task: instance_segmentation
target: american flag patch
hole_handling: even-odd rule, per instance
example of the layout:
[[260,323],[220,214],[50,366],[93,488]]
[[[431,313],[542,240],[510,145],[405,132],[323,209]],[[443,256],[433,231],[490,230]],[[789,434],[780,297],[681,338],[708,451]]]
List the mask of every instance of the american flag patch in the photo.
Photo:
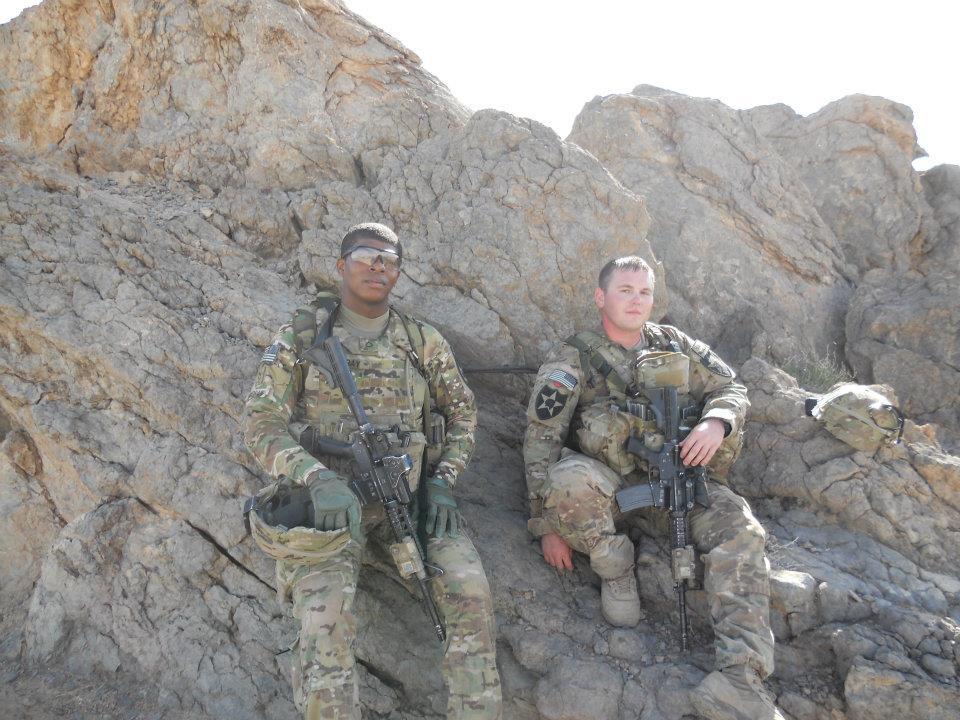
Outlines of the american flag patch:
[[272,364],[276,362],[278,353],[280,348],[279,344],[275,343],[267,347],[261,359],[261,363]]
[[563,387],[570,391],[572,391],[577,385],[578,381],[576,377],[569,373],[560,369],[555,369],[547,376],[547,380],[552,381],[552,382],[556,388]]

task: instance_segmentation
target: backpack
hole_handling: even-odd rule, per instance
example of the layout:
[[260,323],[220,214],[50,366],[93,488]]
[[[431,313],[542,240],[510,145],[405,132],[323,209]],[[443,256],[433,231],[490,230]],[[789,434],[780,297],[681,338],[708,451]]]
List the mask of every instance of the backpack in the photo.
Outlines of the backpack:
[[884,395],[868,386],[852,383],[840,383],[819,398],[808,398],[805,403],[806,414],[820,421],[828,432],[852,447],[865,452],[873,453],[883,446],[899,443],[903,433],[905,419],[903,413]]

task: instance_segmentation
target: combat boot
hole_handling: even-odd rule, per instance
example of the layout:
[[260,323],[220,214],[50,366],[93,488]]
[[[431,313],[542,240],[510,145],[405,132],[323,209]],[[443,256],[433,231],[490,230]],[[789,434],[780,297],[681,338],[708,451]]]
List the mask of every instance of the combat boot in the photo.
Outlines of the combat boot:
[[602,613],[607,622],[616,627],[635,627],[640,621],[641,609],[636,578],[632,566],[630,571],[621,577],[610,579],[603,579],[601,586],[601,605]]
[[709,720],[786,720],[775,704],[772,696],[763,686],[761,679],[754,669],[745,665],[736,665],[708,674],[696,689],[692,691],[690,697],[691,703],[698,714]]

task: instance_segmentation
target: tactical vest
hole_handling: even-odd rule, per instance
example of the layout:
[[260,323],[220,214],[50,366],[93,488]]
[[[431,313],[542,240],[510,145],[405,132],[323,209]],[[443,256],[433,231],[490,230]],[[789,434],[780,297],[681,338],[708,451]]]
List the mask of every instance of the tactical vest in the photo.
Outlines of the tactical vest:
[[[443,416],[431,410],[431,398],[422,359],[424,342],[421,326],[417,321],[391,307],[386,328],[379,338],[345,337],[341,340],[365,410],[374,426],[385,430],[401,451],[409,454],[415,463],[408,479],[412,490],[418,486],[426,450],[428,468],[439,459],[443,442]],[[311,349],[320,345],[333,329],[339,303],[337,297],[324,295],[318,298],[311,306],[297,310],[292,327],[297,336],[298,363],[301,367],[300,397],[293,411],[289,427],[291,434],[326,466],[348,478],[356,472],[351,458],[320,454],[315,448],[319,438],[341,442],[349,440],[357,425],[341,393],[321,367],[310,360]]]
[[626,443],[630,436],[640,437],[648,447],[657,451],[663,442],[663,435],[656,430],[656,421],[637,392],[643,388],[677,386],[683,424],[691,427],[699,419],[703,406],[690,395],[690,358],[681,351],[680,343],[659,326],[647,324],[644,331],[649,344],[638,355],[633,351],[627,350],[594,332],[586,331],[570,337],[565,342],[578,350],[584,383],[579,404],[571,423],[580,451],[603,462],[623,476],[639,468],[643,461],[626,452]]

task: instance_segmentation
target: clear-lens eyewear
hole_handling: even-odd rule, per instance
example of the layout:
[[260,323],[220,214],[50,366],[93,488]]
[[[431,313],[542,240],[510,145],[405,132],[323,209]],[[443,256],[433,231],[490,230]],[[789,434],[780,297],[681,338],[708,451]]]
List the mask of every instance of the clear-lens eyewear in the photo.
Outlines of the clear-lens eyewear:
[[401,264],[401,260],[399,256],[391,251],[364,246],[359,246],[354,248],[346,255],[355,261],[368,266],[372,266],[379,260],[387,271],[398,272]]

